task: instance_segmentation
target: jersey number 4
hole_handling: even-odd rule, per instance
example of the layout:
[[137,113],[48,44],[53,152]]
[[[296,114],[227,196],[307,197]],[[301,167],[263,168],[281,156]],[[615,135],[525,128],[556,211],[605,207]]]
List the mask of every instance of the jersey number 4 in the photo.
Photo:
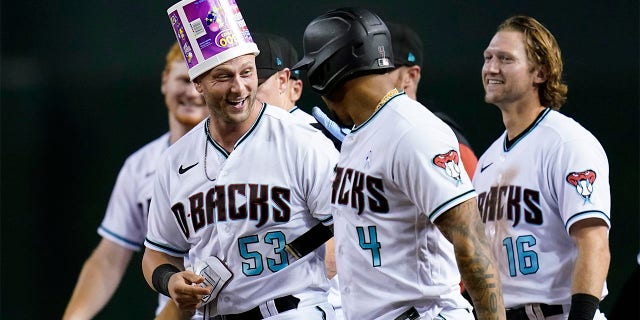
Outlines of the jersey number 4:
[[[242,262],[242,267],[243,273],[247,276],[255,276],[261,274],[264,270],[263,255],[257,251],[249,251],[249,244],[259,243],[259,237],[255,235],[243,237],[238,239],[239,255],[251,263]],[[285,250],[286,240],[284,233],[277,231],[265,233],[264,242],[274,246],[273,252],[280,258],[278,259],[266,258],[265,261],[268,269],[273,272],[277,272],[287,266],[289,263],[287,254]]]
[[[524,275],[532,274],[537,272],[539,268],[538,261],[538,256],[536,252],[528,249],[536,245],[536,239],[531,235],[524,235],[516,238],[515,240],[511,237],[506,237],[502,243],[506,250],[510,276],[513,277],[517,276],[517,271]],[[516,260],[517,262],[517,270],[516,270]]]
[[365,250],[371,250],[372,258],[372,264],[375,268],[381,266],[381,260],[380,251],[381,245],[377,238],[377,231],[375,226],[367,226],[368,240],[366,239],[364,227],[358,226],[356,229],[358,234],[359,242],[360,247]]

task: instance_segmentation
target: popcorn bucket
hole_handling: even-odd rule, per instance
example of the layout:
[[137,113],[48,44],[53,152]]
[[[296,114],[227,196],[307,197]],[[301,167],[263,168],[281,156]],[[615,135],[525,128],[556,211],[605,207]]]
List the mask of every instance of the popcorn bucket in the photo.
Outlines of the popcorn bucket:
[[167,11],[173,29],[189,69],[188,72],[191,80],[206,72],[220,64],[237,57],[247,54],[253,54],[257,55],[259,51],[252,38],[235,0],[183,0],[170,7]]

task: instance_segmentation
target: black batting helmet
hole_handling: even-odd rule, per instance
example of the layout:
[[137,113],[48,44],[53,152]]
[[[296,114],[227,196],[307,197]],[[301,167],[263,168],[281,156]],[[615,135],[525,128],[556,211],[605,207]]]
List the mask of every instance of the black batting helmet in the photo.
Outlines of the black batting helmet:
[[394,68],[392,57],[391,37],[389,31],[381,18],[371,11],[361,8],[342,8],[327,12],[310,22],[305,30],[303,39],[304,57],[292,69],[306,70],[308,81],[312,89],[321,95],[327,95],[341,82],[349,79],[367,74],[382,73]]

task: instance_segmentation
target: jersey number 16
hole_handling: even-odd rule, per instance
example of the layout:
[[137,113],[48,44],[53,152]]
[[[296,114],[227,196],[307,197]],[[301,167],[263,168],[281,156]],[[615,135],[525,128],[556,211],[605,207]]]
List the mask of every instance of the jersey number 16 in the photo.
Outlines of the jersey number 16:
[[507,237],[501,242],[506,249],[509,268],[509,273],[511,277],[517,276],[516,263],[517,260],[517,268],[521,274],[526,275],[535,273],[539,269],[538,260],[538,256],[536,252],[528,249],[536,245],[536,239],[531,235],[524,235],[516,238],[514,243],[514,239],[511,237]]

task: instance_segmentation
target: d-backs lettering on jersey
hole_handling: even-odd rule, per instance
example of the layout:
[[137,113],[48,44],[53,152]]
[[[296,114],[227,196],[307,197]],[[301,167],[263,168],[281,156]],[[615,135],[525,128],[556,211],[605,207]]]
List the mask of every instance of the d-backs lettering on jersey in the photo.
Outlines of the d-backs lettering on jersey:
[[261,228],[271,216],[273,222],[280,223],[288,222],[291,217],[290,201],[291,197],[291,190],[287,188],[258,184],[234,184],[226,186],[220,185],[212,187],[206,192],[199,192],[188,197],[189,203],[178,202],[172,205],[171,209],[181,230],[186,238],[190,238],[191,230],[195,233],[205,226],[218,222],[230,220],[250,220],[256,222],[255,228]]
[[512,221],[512,225],[515,226],[519,224],[522,219],[527,224],[541,225],[543,222],[543,217],[540,205],[540,192],[536,190],[532,190],[525,187],[513,185],[494,187],[493,185],[487,192],[483,192],[478,195],[478,204],[483,222],[505,219]]
[[385,213],[389,212],[389,202],[384,195],[384,188],[382,178],[367,175],[357,170],[349,168],[336,167],[336,174],[333,184],[331,202],[333,204],[348,205],[350,204],[352,208],[357,209],[357,214],[362,214],[366,206],[368,210],[377,213]]

